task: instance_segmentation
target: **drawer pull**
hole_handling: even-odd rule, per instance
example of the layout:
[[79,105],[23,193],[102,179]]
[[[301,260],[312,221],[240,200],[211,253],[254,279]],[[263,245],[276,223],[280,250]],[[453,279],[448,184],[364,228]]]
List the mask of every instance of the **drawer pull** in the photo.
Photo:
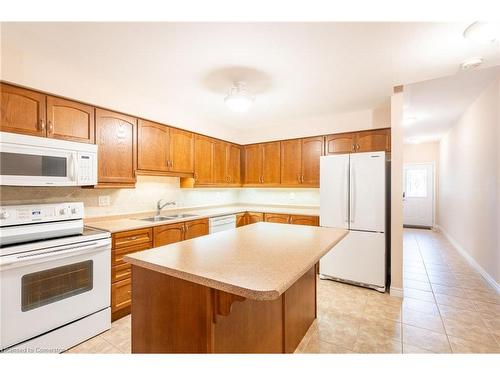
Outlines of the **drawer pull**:
[[137,238],[137,236],[132,236],[134,237],[129,237],[128,240],[136,240]]

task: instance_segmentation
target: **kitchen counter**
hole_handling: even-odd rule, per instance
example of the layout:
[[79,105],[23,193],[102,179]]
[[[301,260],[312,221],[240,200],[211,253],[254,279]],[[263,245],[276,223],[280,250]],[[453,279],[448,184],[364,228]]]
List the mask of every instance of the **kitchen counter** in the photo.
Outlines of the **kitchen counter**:
[[316,317],[317,265],[319,259],[329,251],[348,234],[342,229],[259,222],[246,226],[127,255],[124,260],[132,264],[132,353],[290,353],[294,351]]
[[221,232],[136,253],[126,256],[124,260],[134,265],[237,295],[257,300],[270,300],[278,298],[285,291],[348,233],[345,229],[266,223],[257,223],[233,230]]
[[239,213],[248,211],[255,212],[277,213],[314,216],[319,216],[319,207],[314,207],[274,205],[228,205],[224,206],[216,206],[212,207],[165,209],[161,211],[161,216],[166,216],[180,213],[185,214],[191,214],[195,216],[184,218],[179,218],[166,221],[151,222],[139,219],[154,216],[156,212],[149,212],[121,215],[107,217],[91,218],[85,220],[85,225],[97,229],[105,230],[114,233],[124,231],[175,223],[199,219]]

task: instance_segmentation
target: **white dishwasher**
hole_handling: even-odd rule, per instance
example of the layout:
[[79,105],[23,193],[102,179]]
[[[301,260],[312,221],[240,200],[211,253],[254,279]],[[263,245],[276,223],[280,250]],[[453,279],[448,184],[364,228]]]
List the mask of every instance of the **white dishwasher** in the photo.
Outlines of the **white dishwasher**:
[[220,232],[225,230],[234,229],[236,228],[236,215],[232,214],[234,215],[229,215],[214,217],[209,219],[209,233],[215,233]]

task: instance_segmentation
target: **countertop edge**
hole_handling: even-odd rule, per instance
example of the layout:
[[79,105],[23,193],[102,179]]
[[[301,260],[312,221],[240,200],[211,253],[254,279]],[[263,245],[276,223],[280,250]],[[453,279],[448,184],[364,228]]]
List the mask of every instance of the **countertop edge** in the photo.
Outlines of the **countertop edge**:
[[328,252],[343,239],[347,236],[348,232],[346,229],[344,234],[330,243],[326,248],[321,251],[319,256],[312,262],[308,264],[295,276],[286,283],[276,289],[268,290],[255,290],[241,287],[194,274],[181,271],[171,268],[136,259],[132,255],[127,255],[122,259],[127,263],[154,271],[211,288],[254,300],[273,300],[278,298],[309,270]]

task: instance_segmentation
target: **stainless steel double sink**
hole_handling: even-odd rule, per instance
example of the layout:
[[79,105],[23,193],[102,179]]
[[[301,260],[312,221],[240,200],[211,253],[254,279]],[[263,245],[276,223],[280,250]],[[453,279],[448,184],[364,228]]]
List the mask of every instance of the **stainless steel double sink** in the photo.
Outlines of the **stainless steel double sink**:
[[157,216],[142,218],[140,220],[155,222],[165,221],[176,220],[184,218],[194,217],[199,215],[189,214],[178,214],[174,215],[170,215],[166,216],[161,215]]

